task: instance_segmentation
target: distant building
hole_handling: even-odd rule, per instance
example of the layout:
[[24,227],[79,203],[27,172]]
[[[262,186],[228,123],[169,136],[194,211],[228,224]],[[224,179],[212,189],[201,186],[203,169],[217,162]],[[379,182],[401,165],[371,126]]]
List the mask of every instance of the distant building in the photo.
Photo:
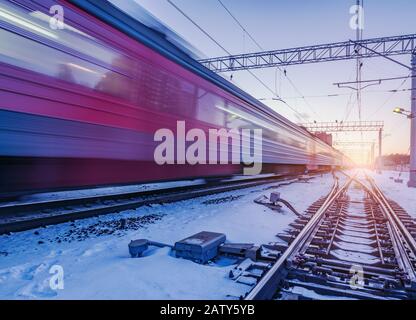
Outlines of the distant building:
[[383,168],[384,170],[401,171],[409,171],[409,159],[410,159],[409,155],[401,154],[391,154],[389,155],[384,155],[382,158]]
[[327,144],[331,146],[333,145],[333,141],[332,134],[329,134],[325,132],[319,132],[315,133],[316,138],[317,137],[321,140]]

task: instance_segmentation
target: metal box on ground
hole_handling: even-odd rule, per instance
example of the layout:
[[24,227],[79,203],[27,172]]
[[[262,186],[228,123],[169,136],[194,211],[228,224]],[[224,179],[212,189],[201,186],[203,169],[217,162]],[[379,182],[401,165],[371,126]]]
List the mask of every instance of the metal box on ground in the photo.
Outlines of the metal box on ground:
[[203,231],[175,243],[174,248],[177,257],[181,257],[187,259],[192,260],[199,263],[205,263],[212,259],[218,255],[218,249],[221,244],[225,242],[226,238],[225,234]]
[[139,240],[134,240],[130,242],[129,247],[129,251],[132,257],[138,257],[142,256],[143,252],[147,250],[149,245],[148,240],[144,239],[137,239]]

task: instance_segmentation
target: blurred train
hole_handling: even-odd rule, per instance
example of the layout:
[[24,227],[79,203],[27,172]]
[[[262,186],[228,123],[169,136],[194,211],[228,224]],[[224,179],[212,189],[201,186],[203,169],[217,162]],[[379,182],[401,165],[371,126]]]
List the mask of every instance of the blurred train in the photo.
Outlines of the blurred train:
[[[115,185],[167,180],[229,176],[242,173],[242,165],[158,165],[153,161],[154,144],[153,133],[160,128],[175,129],[177,120],[185,120],[188,127],[207,129],[212,128],[247,128],[260,127],[263,131],[263,172],[278,172],[309,167],[322,168],[344,165],[347,159],[339,152],[273,111],[231,83],[200,65],[190,54],[167,39],[166,35],[145,25],[106,1],[0,0],[0,197],[41,191]],[[63,28],[50,26],[56,5],[64,11]]]

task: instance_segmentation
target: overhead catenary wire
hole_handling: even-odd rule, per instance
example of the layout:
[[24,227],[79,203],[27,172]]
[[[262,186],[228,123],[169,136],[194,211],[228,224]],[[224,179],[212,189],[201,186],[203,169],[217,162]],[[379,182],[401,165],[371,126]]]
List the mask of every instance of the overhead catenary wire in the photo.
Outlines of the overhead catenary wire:
[[[384,81],[388,81],[405,79],[410,78],[415,78],[416,76],[413,76],[410,74],[407,76],[391,77],[387,78],[383,78],[367,80],[363,80],[358,83],[364,84],[362,83],[369,83],[378,82],[379,84]],[[357,84],[357,81],[349,81],[348,82],[344,82],[332,83],[337,86],[340,87],[340,85],[355,84]]]
[[408,80],[410,78],[411,72],[410,72],[408,77],[404,78],[404,79],[396,89],[392,91],[392,92],[380,106],[377,110],[368,117],[367,117],[366,121],[367,120],[371,118],[379,112],[390,100],[399,90]]
[[262,47],[255,39],[246,29],[239,21],[231,12],[224,4],[221,0],[218,0],[218,1],[220,4],[227,12],[240,27],[248,36],[256,45],[260,50],[264,51],[264,49]]
[[[203,33],[219,47],[225,52],[230,55],[232,54],[225,48],[213,37],[191,18],[180,8],[174,3],[170,0],[167,0],[169,4],[170,4],[182,14],[189,21]],[[260,79],[253,73],[249,70],[248,70],[253,77],[255,78],[264,86],[275,95],[277,94],[271,89]],[[276,97],[280,99],[279,95]]]
[[[243,31],[253,42],[260,50],[265,51],[265,50],[248,31],[238,19],[223,2],[222,0],[217,0],[219,3],[224,9],[232,18]],[[283,72],[289,83],[302,98],[306,104],[315,116],[320,117],[316,112],[312,106],[310,104],[305,98],[305,97],[300,91],[290,78],[288,76],[286,70],[282,71],[280,67],[278,65],[277,68],[280,72]],[[275,86],[275,91],[277,96],[278,96],[277,91],[276,84]]]
[[[342,121],[347,121],[348,118],[352,110],[350,110],[354,107],[355,103],[355,100],[353,103],[352,99],[353,95],[353,91],[352,90],[349,94],[345,94],[350,96],[349,97],[347,101],[347,103],[345,107],[345,115]],[[349,80],[350,82],[353,77],[355,72],[352,70],[348,78],[348,82]]]
[[[220,48],[229,55],[233,55],[225,48],[197,23],[179,7],[171,0],[167,0],[168,3],[172,6],[179,12],[189,21]],[[289,108],[299,117],[307,121],[307,119],[295,109],[292,107],[285,101],[273,90],[266,84],[257,76],[250,70],[247,70],[250,74],[270,92],[280,101],[283,103]]]
[[[303,97],[309,98],[329,98],[345,96],[349,96],[353,94],[354,93],[345,93],[341,94],[335,93],[328,93],[330,94],[316,95],[311,95],[305,96]],[[379,90],[371,90],[365,91],[367,95],[367,93],[390,93],[397,92],[395,93],[402,92],[410,91],[413,89],[407,88],[404,89],[399,89]],[[302,97],[303,96],[282,96],[282,99],[290,100],[293,99],[301,99]]]
[[353,102],[352,97],[353,99],[353,93],[352,91],[349,97],[349,100],[347,102],[346,109],[346,113],[344,118],[343,121],[347,121],[348,120],[350,116],[352,111],[354,108],[356,101],[355,99]]

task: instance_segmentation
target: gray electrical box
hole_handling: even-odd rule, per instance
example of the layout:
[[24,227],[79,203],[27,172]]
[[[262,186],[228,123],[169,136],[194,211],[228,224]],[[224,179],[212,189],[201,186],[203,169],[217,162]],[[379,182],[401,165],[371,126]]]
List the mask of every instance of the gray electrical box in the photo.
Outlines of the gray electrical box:
[[226,238],[225,234],[203,231],[194,235],[182,240],[175,243],[174,248],[177,257],[181,257],[187,259],[192,260],[199,263],[205,263],[212,259],[218,255],[218,249],[221,244],[225,242]]

